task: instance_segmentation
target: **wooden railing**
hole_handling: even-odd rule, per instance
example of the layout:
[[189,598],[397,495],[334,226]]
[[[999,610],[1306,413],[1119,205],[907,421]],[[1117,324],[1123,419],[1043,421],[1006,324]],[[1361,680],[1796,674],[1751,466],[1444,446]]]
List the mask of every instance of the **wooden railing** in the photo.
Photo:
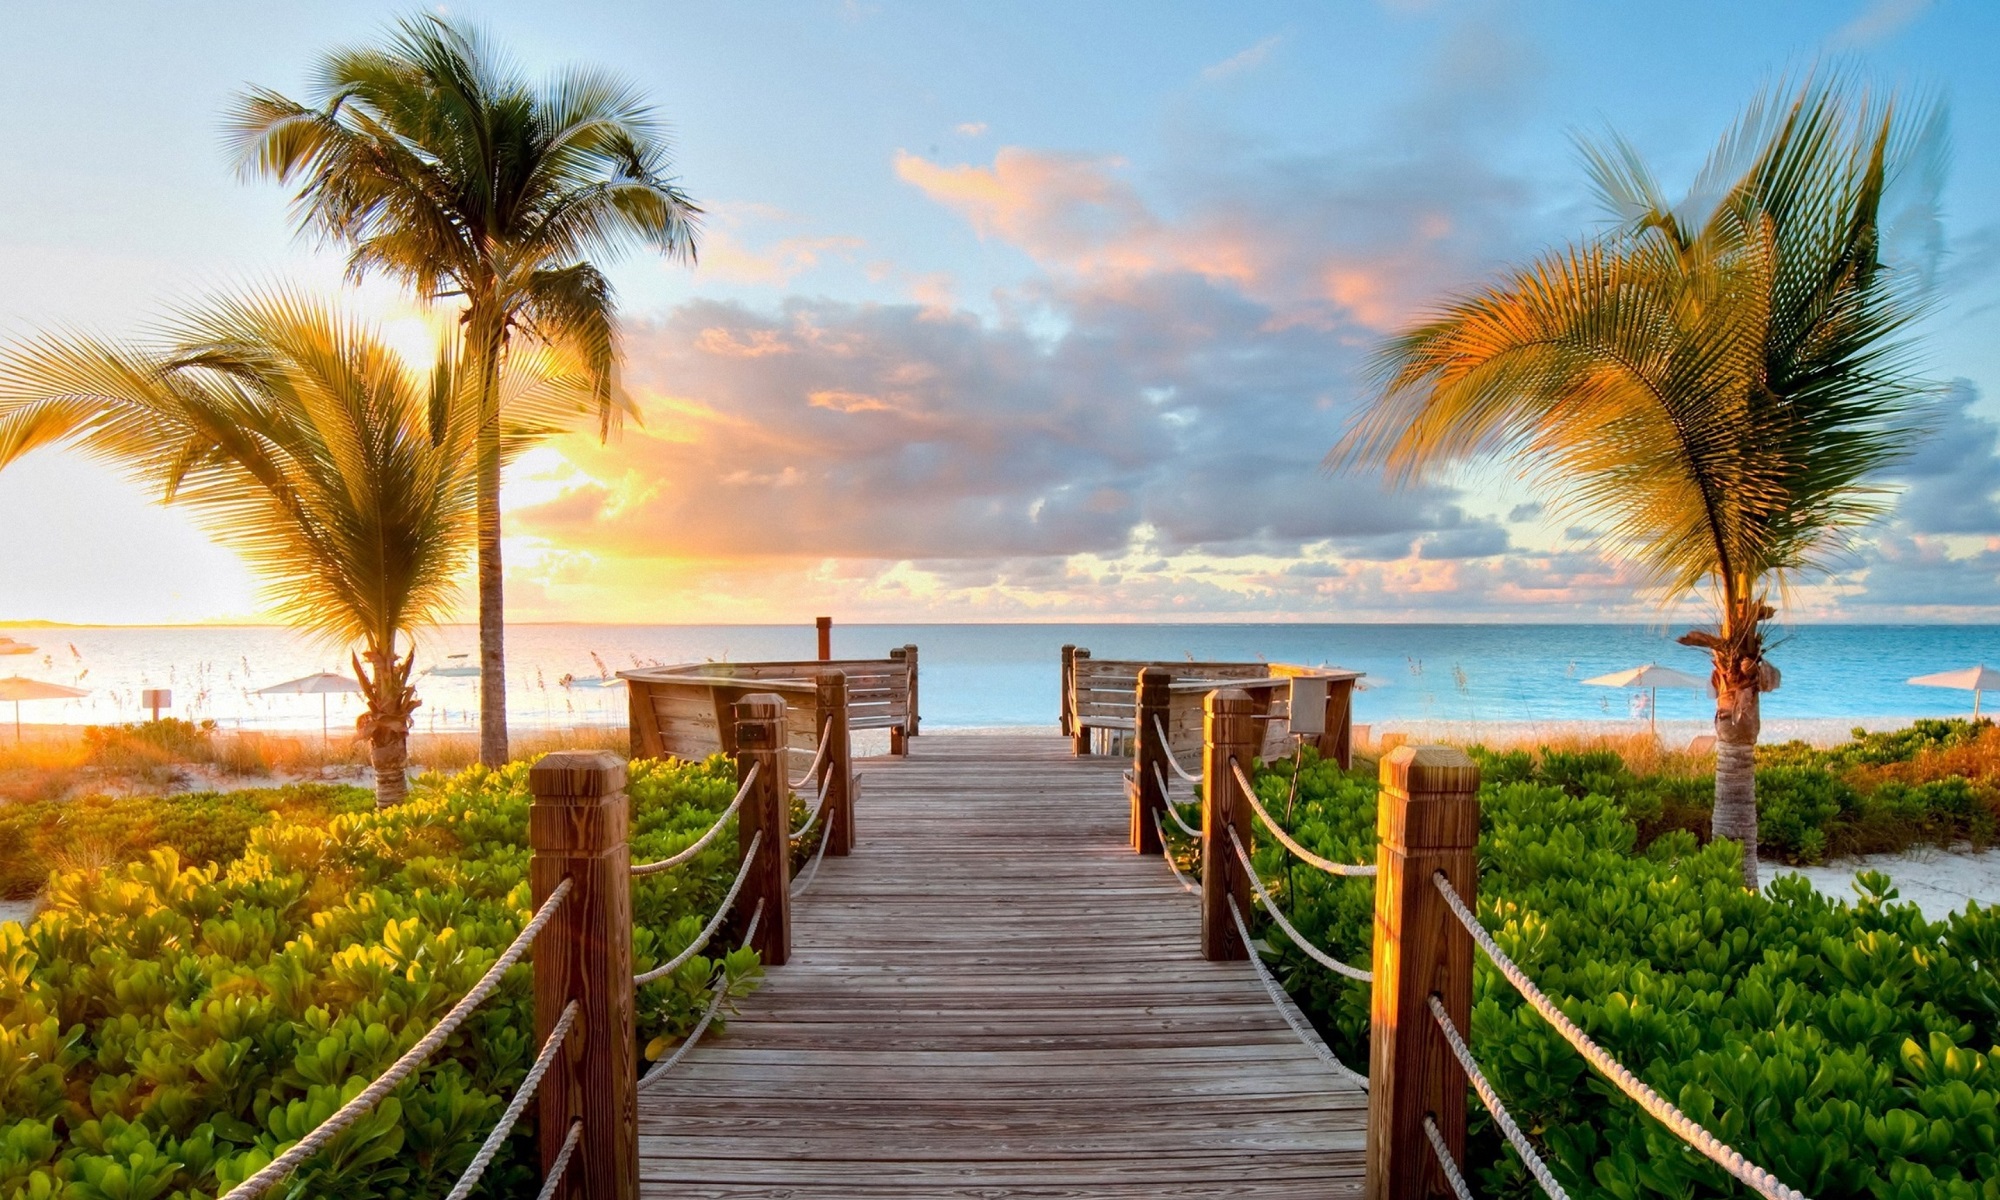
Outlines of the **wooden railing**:
[[644,668],[618,673],[628,686],[630,736],[633,758],[674,757],[696,760],[715,753],[734,754],[731,706],[746,695],[762,692],[787,697],[786,744],[811,753],[832,711],[820,702],[820,680],[832,672],[844,676],[845,698],[839,710],[848,731],[889,730],[891,753],[904,754],[908,739],[919,733],[918,648],[907,644],[879,660],[810,660],[738,663],[710,662]]
[[[1325,714],[1317,744],[1322,756],[1346,760],[1351,751],[1351,695],[1361,672],[1278,663],[1115,660],[1093,658],[1089,649],[1068,645],[1062,647],[1060,726],[1079,756],[1094,752],[1093,731],[1127,732],[1140,741],[1154,716],[1162,721],[1173,749],[1186,756],[1198,752],[1202,736],[1202,696],[1224,684],[1249,690],[1260,701],[1267,746],[1290,747],[1287,728],[1291,679],[1301,677],[1325,680]],[[1138,688],[1141,673],[1151,672],[1156,679],[1155,708],[1142,712],[1145,701]]]

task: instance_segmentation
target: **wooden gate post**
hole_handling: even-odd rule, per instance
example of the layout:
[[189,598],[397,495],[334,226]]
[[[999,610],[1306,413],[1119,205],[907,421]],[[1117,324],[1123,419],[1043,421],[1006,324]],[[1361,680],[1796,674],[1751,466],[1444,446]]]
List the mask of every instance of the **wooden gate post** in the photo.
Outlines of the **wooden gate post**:
[[752,945],[766,966],[783,965],[788,959],[790,943],[789,906],[790,828],[788,770],[785,752],[785,701],[771,692],[746,695],[732,705],[739,781],[755,766],[758,776],[739,813],[739,863],[760,831],[764,835],[735,906],[735,925],[739,930],[748,922],[761,900],[763,909]]
[[545,1178],[575,1121],[583,1124],[582,1135],[556,1196],[597,1200],[635,1200],[638,1194],[635,1045],[626,763],[610,752],[556,752],[530,767],[530,889],[537,910],[565,878],[572,889],[532,947],[536,1045],[543,1043],[572,1000],[580,1011],[536,1096],[539,1154]]
[[1091,729],[1086,725],[1077,703],[1077,677],[1079,660],[1090,658],[1090,651],[1083,648],[1076,648],[1071,656],[1070,669],[1067,685],[1067,704],[1070,717],[1074,755],[1085,756],[1092,754]]
[[1071,687],[1073,675],[1073,663],[1076,647],[1072,644],[1065,644],[1061,647],[1060,670],[1059,722],[1061,735],[1067,738],[1073,736],[1073,726],[1071,708]]
[[815,618],[817,638],[817,657],[819,661],[831,661],[831,632],[832,618],[823,616]]
[[1423,1130],[1426,1114],[1434,1118],[1453,1157],[1463,1163],[1468,1081],[1436,1024],[1428,999],[1437,994],[1458,1031],[1467,1032],[1471,999],[1473,942],[1435,887],[1432,876],[1440,870],[1469,905],[1475,902],[1479,769],[1461,749],[1436,746],[1400,746],[1381,761],[1378,818],[1379,841],[1374,940],[1369,1106],[1365,1196],[1370,1200],[1421,1200],[1452,1195]]
[[912,739],[920,735],[920,692],[919,647],[913,643],[903,647],[905,664],[908,674],[909,697],[906,736]]
[[1171,674],[1159,668],[1145,667],[1138,673],[1135,698],[1136,729],[1134,740],[1134,788],[1132,792],[1131,844],[1136,853],[1157,854],[1163,851],[1157,820],[1167,805],[1165,778],[1167,770],[1166,757],[1172,751],[1161,739],[1160,729],[1166,726],[1169,716]]
[[847,680],[843,671],[825,671],[817,675],[816,722],[827,745],[826,757],[820,769],[818,783],[829,842],[825,852],[832,856],[848,856],[855,840],[852,794],[852,758],[847,706]]
[[1352,698],[1354,680],[1329,680],[1325,705],[1324,731],[1317,739],[1316,748],[1322,760],[1336,761],[1343,771],[1352,767]]
[[1202,949],[1205,960],[1244,960],[1251,951],[1239,936],[1230,907],[1232,897],[1247,923],[1252,914],[1250,889],[1226,830],[1234,828],[1247,849],[1251,833],[1251,814],[1230,765],[1233,759],[1248,776],[1254,771],[1264,732],[1256,719],[1260,706],[1246,690],[1223,687],[1204,696],[1203,814],[1202,841]]

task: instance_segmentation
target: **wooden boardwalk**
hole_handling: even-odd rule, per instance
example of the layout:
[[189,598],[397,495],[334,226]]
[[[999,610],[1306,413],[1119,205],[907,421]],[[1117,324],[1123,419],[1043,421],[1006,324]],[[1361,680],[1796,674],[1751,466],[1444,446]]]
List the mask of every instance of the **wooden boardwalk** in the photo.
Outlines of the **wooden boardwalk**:
[[1199,909],[1158,859],[1129,852],[1120,760],[1074,758],[1054,731],[1040,737],[929,733],[911,742],[911,757],[863,762],[854,856],[828,860],[795,911],[792,962],[772,970],[722,1035],[704,1043],[639,1102],[642,1193],[660,1197],[1318,1197],[1359,1194],[1367,1096],[1332,1076],[1284,1023],[1247,963],[1204,963],[1198,951]]

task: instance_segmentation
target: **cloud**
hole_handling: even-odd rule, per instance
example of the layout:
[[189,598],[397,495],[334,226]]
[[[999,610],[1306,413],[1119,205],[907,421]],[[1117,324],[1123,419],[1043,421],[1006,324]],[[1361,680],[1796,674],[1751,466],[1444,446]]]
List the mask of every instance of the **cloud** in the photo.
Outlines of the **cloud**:
[[1895,505],[1894,515],[1899,527],[1913,534],[2000,534],[2000,503],[1996,503],[1996,493],[2000,493],[2000,424],[1972,412],[1979,395],[1968,380],[1954,380],[1933,410],[1933,433],[1895,470],[1894,477],[1908,486]]
[[1869,0],[1858,13],[1832,35],[1831,44],[1841,47],[1863,47],[1875,45],[1892,37],[1929,12],[1934,6],[1934,0]]
[[1261,66],[1282,42],[1282,36],[1274,35],[1265,38],[1227,58],[1204,68],[1200,73],[1203,80],[1210,82],[1218,82]]
[[960,136],[970,138],[974,138],[982,136],[987,132],[989,127],[986,122],[965,122],[954,126],[954,132]]

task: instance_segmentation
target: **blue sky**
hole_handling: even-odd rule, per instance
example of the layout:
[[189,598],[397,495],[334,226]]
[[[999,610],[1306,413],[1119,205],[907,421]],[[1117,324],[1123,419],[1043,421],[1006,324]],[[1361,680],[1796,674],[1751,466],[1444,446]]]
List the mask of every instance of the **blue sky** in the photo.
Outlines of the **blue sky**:
[[[1957,150],[1943,202],[1948,242],[1941,309],[1927,331],[1925,362],[1953,391],[1943,438],[1914,461],[1902,509],[1839,577],[1799,591],[1796,613],[1810,619],[1992,619],[2000,559],[1993,322],[2000,289],[2000,87],[1990,75],[2000,9],[1963,3],[1461,4],[489,4],[449,10],[480,22],[531,68],[588,61],[640,82],[673,126],[682,180],[709,212],[698,270],[632,258],[613,268],[629,321],[629,377],[646,407],[646,424],[609,448],[570,438],[527,461],[509,482],[510,605],[517,619],[793,619],[808,609],[879,618],[1644,619],[1656,606],[1499,471],[1399,496],[1315,468],[1358,396],[1367,348],[1427,303],[1595,223],[1570,137],[1613,127],[1635,140],[1669,183],[1687,178],[1744,102],[1773,76],[1836,60],[1878,82],[1947,96]],[[381,5],[8,5],[0,90],[0,337],[61,325],[122,334],[214,289],[286,278],[339,289],[339,260],[292,238],[280,189],[236,180],[219,145],[218,112],[245,82],[300,93],[321,50],[368,38],[405,9]],[[0,577],[0,619],[222,620],[255,612],[254,585],[229,555],[105,471],[46,450],[0,476],[0,560],[43,568]],[[372,285],[354,300],[422,345],[420,315],[391,289]]]

